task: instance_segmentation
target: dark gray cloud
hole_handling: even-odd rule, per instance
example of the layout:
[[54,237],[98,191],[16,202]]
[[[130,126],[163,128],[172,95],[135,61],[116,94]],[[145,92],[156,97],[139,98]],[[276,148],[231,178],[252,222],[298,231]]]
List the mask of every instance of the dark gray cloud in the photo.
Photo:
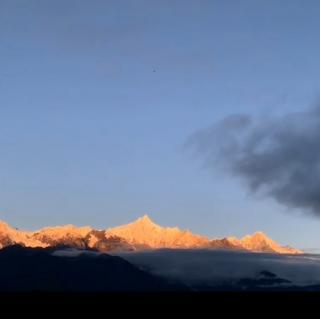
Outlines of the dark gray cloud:
[[278,117],[255,117],[245,114],[237,114],[229,116],[220,122],[207,129],[197,132],[190,137],[187,144],[196,150],[197,154],[204,158],[206,165],[213,170],[218,166],[222,167],[233,176],[240,177],[254,194],[258,192],[274,199],[279,203],[291,208],[298,208],[314,214],[320,217],[320,104],[301,112],[294,112]]

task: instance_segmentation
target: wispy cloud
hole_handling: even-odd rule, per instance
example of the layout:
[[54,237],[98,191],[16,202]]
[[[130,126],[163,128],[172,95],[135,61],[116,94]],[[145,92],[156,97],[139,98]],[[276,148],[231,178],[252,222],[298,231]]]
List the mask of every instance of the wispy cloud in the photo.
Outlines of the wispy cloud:
[[132,263],[155,274],[180,280],[190,285],[204,284],[211,285],[227,281],[240,279],[245,277],[252,278],[256,276],[262,271],[269,271],[281,277],[289,280],[296,285],[302,285],[319,284],[320,272],[320,260],[319,255],[300,255],[302,256],[251,253],[219,250],[160,250],[151,252],[125,253],[119,255]]

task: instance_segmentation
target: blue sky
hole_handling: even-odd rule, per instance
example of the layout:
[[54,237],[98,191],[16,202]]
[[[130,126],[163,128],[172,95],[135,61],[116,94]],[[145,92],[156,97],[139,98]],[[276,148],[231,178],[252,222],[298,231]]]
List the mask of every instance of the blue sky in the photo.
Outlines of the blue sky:
[[214,237],[229,235],[241,236],[260,229],[281,242],[304,248],[320,248],[319,232],[320,220],[297,212],[292,213],[270,200],[250,196],[240,183],[218,172],[209,172],[182,147],[192,132],[208,126],[229,114],[245,112],[252,114],[284,113],[305,108],[319,96],[320,40],[319,1],[248,1],[206,1],[186,0],[141,1],[64,0],[48,1],[0,0],[0,218],[20,228],[34,229],[51,224],[73,223],[77,225],[90,225],[100,228],[125,223],[147,212],[156,222],[165,225],[175,225]]

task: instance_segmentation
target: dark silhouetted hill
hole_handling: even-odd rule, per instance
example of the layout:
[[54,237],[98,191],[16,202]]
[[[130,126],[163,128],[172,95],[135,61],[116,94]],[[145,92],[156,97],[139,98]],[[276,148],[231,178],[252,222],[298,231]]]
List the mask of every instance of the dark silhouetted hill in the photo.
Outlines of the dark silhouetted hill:
[[136,291],[183,291],[187,289],[181,284],[170,282],[165,279],[155,276],[143,271],[121,258],[104,254],[86,252],[68,251],[40,248],[27,248],[17,245],[0,250],[0,292],[15,291],[93,291],[97,292]]

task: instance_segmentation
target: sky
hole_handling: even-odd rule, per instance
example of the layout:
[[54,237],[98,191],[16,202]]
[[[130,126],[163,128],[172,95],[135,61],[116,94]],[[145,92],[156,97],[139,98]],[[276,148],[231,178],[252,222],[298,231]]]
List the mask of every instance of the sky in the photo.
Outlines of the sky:
[[248,0],[209,1],[185,0],[109,0],[55,0],[0,0],[0,218],[19,228],[34,229],[49,225],[72,224],[105,228],[129,222],[146,213],[157,223],[167,226],[176,226],[212,237],[239,236],[261,230],[281,243],[311,250],[320,248],[319,228],[320,219],[297,209],[292,211],[272,199],[250,194],[240,181],[222,173],[219,169],[209,170],[184,146],[190,136],[231,114],[243,113],[264,115],[303,111],[319,97],[320,39],[319,1],[275,0],[266,1]]

